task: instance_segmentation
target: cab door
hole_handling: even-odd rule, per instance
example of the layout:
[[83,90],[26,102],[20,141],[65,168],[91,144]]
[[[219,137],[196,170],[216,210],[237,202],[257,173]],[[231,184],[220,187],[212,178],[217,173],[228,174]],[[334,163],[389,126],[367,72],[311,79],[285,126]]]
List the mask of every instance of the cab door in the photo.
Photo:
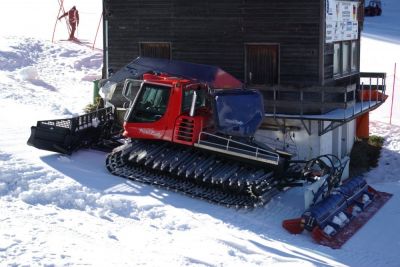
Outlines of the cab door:
[[124,136],[134,138],[145,139],[166,140],[171,141],[172,137],[168,132],[169,128],[173,129],[170,116],[174,113],[172,109],[175,105],[171,96],[173,92],[173,86],[169,84],[164,84],[144,81],[130,107],[130,109],[125,118],[124,129]]
[[174,134],[174,142],[179,143],[191,145],[198,140],[198,136],[203,129],[207,127],[210,122],[211,115],[211,111],[210,106],[207,100],[208,91],[206,86],[202,84],[191,84],[184,87],[182,91],[182,95],[181,114],[176,120]]

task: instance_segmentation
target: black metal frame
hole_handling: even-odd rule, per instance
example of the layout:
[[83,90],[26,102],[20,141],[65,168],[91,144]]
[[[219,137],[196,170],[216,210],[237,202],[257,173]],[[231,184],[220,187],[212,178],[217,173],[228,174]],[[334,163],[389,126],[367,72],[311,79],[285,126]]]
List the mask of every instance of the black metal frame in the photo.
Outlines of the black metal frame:
[[114,115],[112,107],[106,107],[86,114],[71,118],[65,119],[50,120],[38,121],[36,126],[31,127],[31,135],[27,143],[30,145],[40,149],[57,152],[65,154],[69,154],[81,147],[90,147],[95,146],[102,140],[109,140],[111,135],[113,135],[112,129],[114,124]]

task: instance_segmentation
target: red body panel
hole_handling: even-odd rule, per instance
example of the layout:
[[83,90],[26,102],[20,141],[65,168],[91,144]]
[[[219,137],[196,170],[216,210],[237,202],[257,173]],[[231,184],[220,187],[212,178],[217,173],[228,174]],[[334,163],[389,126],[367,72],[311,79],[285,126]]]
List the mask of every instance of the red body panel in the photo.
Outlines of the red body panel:
[[190,145],[197,141],[199,134],[205,126],[208,126],[210,122],[211,112],[209,107],[203,107],[196,111],[195,116],[191,117],[187,112],[182,112],[183,91],[193,83],[190,80],[162,75],[144,74],[144,81],[150,83],[154,83],[166,85],[171,87],[170,95],[165,114],[159,120],[152,122],[124,122],[124,136],[137,139],[147,139],[162,140]]

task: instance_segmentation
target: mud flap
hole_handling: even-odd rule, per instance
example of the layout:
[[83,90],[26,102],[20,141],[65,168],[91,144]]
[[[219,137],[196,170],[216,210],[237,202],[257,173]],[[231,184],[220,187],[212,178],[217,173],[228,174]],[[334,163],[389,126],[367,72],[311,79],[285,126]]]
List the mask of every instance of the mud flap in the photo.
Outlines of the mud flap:
[[64,154],[70,154],[81,147],[89,147],[99,142],[100,139],[109,137],[111,133],[111,126],[114,122],[114,115],[111,107],[108,107],[83,115],[67,119],[52,120],[42,121],[38,121],[36,126],[31,126],[31,135],[26,143],[39,149],[56,152]]

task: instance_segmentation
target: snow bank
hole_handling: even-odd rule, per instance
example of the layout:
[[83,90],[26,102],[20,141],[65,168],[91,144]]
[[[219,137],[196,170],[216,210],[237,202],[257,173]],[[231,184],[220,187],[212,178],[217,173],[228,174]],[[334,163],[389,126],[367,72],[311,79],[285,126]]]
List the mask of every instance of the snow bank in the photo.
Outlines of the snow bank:
[[19,73],[22,80],[28,81],[37,80],[39,76],[37,70],[33,67],[24,67],[26,68],[22,68]]
[[[5,78],[0,80],[0,97],[7,99],[12,99],[17,103],[23,105],[32,105],[41,109],[46,109],[52,114],[58,114],[55,116],[76,114],[82,112],[83,108],[91,101],[93,82],[101,77],[102,59],[102,54],[98,51],[89,49],[73,43],[69,43],[54,44],[48,41],[41,41],[30,38],[16,37],[13,38],[9,37],[9,46],[4,45],[0,47],[0,57],[3,55],[8,58],[5,63],[0,62],[0,69]],[[77,110],[72,113],[71,110]]]
[[7,38],[11,44],[9,47],[5,47],[6,51],[0,51],[0,70],[9,71],[13,71],[17,69],[25,67],[30,66],[37,62],[38,54],[43,51],[39,41],[35,40],[31,38],[23,38],[19,43],[15,43],[13,39]]

